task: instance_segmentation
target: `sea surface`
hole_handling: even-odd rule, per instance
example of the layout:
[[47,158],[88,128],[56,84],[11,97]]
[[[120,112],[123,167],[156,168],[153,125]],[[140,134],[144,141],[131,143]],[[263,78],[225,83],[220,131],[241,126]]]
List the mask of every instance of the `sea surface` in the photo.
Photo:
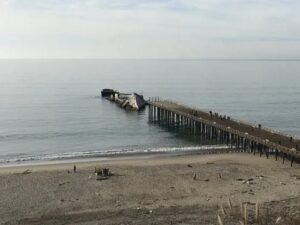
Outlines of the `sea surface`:
[[0,64],[0,166],[16,163],[50,161],[69,159],[97,157],[96,158],[139,153],[174,152],[183,152],[216,147],[214,143],[209,143],[200,139],[179,133],[167,128],[149,123],[147,109],[140,112],[127,112],[121,109],[114,104],[100,97],[100,91],[104,88],[113,88],[123,92],[135,92],[143,94],[145,98],[156,96],[180,102],[207,110],[217,111],[234,118],[269,127],[296,137],[300,137],[300,61],[236,60],[105,60],[98,59],[72,60],[63,59],[39,60],[9,60],[1,59]]

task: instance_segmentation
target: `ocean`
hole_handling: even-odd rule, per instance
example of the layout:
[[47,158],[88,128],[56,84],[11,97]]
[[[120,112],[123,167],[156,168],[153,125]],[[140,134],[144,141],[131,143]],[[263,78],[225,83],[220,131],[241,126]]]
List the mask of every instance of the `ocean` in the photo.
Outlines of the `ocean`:
[[100,93],[102,88],[112,88],[124,92],[136,92],[144,95],[145,99],[155,96],[176,101],[202,109],[216,111],[236,119],[263,125],[296,137],[300,137],[300,61],[236,60],[179,60],[91,59],[16,59],[12,60],[0,59],[0,166],[15,164],[56,161],[71,159],[107,158],[119,155],[125,155],[145,153],[180,152],[211,148],[223,147],[192,136],[184,135],[170,129],[153,124],[148,121],[147,109],[140,112],[127,112],[110,102],[101,98]]

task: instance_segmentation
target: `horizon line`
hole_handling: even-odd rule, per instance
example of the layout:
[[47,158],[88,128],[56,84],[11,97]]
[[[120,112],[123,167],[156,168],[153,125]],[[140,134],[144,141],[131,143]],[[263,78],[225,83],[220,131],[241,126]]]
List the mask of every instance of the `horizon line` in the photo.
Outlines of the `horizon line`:
[[300,61],[300,58],[97,58],[99,57],[74,58],[70,57],[70,58],[65,57],[59,58],[60,57],[38,58],[33,57],[17,58],[13,58],[15,57],[8,58],[0,57],[0,60],[168,60],[173,61],[171,60],[177,61],[175,60],[186,61]]

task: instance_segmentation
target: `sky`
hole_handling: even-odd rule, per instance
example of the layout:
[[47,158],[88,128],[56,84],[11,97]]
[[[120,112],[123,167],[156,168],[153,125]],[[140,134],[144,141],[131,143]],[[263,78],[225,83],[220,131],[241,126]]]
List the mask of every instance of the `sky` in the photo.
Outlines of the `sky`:
[[0,0],[0,58],[131,58],[206,59],[300,59],[300,0],[294,0]]

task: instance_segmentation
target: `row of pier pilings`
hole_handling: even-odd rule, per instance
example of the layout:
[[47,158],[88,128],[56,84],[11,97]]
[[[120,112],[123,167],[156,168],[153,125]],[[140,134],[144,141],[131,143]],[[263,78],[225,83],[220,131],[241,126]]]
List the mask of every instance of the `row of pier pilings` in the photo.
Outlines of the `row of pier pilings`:
[[155,123],[159,124],[163,126],[174,127],[184,129],[184,131],[194,135],[199,135],[203,138],[210,140],[214,140],[218,143],[226,144],[228,146],[229,152],[245,152],[259,155],[261,158],[264,154],[266,158],[273,156],[277,162],[279,157],[282,158],[282,163],[284,164],[287,158],[290,162],[291,167],[296,159],[292,156],[287,154],[275,148],[271,148],[266,145],[250,139],[214,126],[215,122],[206,123],[197,121],[188,115],[183,115],[164,108],[156,105],[149,104],[149,120],[151,123]]

